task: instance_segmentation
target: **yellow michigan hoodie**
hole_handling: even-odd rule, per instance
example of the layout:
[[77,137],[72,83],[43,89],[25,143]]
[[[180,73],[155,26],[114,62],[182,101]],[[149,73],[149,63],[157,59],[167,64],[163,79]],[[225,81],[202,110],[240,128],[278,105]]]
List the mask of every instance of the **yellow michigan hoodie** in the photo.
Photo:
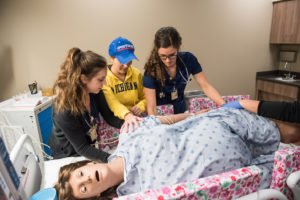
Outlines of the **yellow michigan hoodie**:
[[108,65],[106,80],[107,85],[103,87],[103,91],[109,107],[114,114],[116,116],[124,120],[124,116],[128,113],[130,108],[136,105],[136,106],[140,108],[143,113],[146,108],[146,102],[143,90],[143,76],[140,71],[136,68],[131,66],[128,68],[124,82],[117,77],[111,72],[110,67],[112,65]]

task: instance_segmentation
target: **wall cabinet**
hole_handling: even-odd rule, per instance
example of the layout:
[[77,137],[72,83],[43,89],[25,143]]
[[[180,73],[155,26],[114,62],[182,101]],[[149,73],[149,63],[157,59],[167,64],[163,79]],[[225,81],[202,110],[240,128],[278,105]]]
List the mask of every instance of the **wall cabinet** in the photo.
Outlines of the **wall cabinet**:
[[299,87],[293,85],[289,85],[271,81],[263,80],[256,80],[256,98],[257,100],[274,101],[286,101],[290,102],[294,101],[299,100]]
[[300,44],[300,0],[287,0],[289,1],[285,1],[275,2],[273,4],[273,12],[271,30],[270,39],[270,43],[273,44]]

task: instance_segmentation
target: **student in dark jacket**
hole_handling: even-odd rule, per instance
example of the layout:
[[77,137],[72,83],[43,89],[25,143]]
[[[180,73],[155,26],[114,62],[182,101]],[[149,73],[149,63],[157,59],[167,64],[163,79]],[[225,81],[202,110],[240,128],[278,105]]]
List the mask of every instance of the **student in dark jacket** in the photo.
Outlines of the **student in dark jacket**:
[[[92,159],[99,159],[106,163],[109,154],[95,147],[99,122],[101,114],[106,121],[112,126],[118,128],[124,128],[126,132],[128,128],[133,129],[134,123],[138,128],[138,122],[129,120],[125,121],[115,117],[109,108],[103,93],[102,88],[105,83],[105,78],[107,73],[106,62],[105,58],[91,51],[81,51],[78,47],[70,49],[66,58],[62,64],[56,81],[54,85],[54,90],[58,91],[53,107],[53,112],[52,116],[53,122],[53,130],[48,142],[49,146],[51,147],[54,159],[80,155]],[[142,117],[137,119],[143,121]]]

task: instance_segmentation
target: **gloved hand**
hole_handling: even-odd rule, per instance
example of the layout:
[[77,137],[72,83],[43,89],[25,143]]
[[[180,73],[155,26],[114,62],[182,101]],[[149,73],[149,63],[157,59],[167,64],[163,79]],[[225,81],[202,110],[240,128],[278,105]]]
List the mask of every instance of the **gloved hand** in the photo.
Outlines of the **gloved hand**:
[[239,109],[243,109],[243,108],[240,104],[238,100],[232,102],[230,102],[222,105],[222,107],[232,108]]

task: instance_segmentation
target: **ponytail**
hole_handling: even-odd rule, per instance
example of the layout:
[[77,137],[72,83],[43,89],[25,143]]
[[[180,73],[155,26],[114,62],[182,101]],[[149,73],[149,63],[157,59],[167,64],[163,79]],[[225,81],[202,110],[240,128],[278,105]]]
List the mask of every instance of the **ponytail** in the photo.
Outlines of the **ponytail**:
[[81,80],[81,74],[85,75],[88,79],[92,79],[99,71],[106,68],[106,62],[105,58],[91,51],[84,52],[77,48],[73,48],[69,50],[67,55],[60,67],[60,71],[53,87],[54,91],[58,90],[58,94],[55,101],[55,107],[57,112],[65,111],[69,111],[75,115],[83,114],[86,109],[85,106],[85,99],[87,99],[88,92],[87,94],[85,83],[84,85]]

